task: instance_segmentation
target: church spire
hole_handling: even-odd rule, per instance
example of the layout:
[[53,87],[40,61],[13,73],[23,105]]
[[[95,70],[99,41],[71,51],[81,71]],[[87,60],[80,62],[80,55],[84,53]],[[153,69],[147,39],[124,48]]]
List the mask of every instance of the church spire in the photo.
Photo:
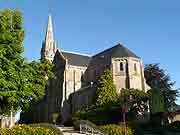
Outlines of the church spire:
[[55,53],[57,49],[56,43],[53,36],[53,27],[51,14],[49,14],[48,18],[48,22],[46,31],[45,40],[43,42],[41,50],[41,59],[42,59],[44,58],[52,61],[55,55]]
[[54,40],[53,37],[53,32],[52,19],[51,14],[49,14],[48,19],[47,29],[46,32],[45,41],[53,41]]

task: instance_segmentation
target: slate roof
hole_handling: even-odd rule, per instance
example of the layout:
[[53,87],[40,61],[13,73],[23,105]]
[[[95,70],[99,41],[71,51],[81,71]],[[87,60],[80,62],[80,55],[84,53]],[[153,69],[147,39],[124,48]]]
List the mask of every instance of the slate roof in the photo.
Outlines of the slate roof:
[[68,60],[68,64],[78,66],[83,66],[87,67],[89,65],[90,61],[91,60],[92,60],[91,63],[95,62],[98,63],[107,63],[109,62],[111,58],[126,57],[128,57],[141,58],[139,57],[132,52],[127,48],[120,44],[119,44],[117,45],[116,45],[97,54],[92,57],[85,55],[74,53],[70,52],[62,51],[62,55]]
[[93,56],[94,57],[100,56],[101,57],[108,56],[112,58],[124,57],[128,57],[141,58],[139,57],[127,48],[120,44],[118,44],[114,46],[99,53]]
[[62,52],[62,55],[68,60],[68,64],[78,66],[83,66],[87,67],[90,61],[91,57],[89,56],[87,56],[79,54],[68,52]]

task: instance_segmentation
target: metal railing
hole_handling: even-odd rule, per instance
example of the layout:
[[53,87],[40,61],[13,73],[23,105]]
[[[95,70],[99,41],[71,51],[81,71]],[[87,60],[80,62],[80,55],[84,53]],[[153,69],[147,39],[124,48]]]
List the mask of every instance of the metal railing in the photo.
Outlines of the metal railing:
[[102,132],[96,129],[95,129],[92,127],[86,124],[80,124],[80,132],[81,134],[92,135],[104,135]]

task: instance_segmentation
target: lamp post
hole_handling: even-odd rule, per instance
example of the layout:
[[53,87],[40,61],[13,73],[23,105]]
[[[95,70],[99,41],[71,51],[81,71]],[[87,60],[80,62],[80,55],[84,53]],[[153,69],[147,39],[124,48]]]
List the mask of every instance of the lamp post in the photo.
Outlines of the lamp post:
[[123,98],[122,102],[123,100],[122,104],[123,102],[122,109],[123,116],[124,130],[124,135],[126,135],[127,132],[126,127],[126,111],[125,98],[125,91],[123,90],[121,90],[121,98]]

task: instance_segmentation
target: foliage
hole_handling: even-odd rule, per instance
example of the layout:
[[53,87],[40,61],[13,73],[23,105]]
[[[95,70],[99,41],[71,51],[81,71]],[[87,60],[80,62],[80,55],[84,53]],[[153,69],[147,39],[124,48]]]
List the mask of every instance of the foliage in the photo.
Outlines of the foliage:
[[26,59],[22,57],[23,50],[24,50],[23,46],[23,42],[25,33],[22,24],[22,16],[20,11],[16,10],[12,11],[8,9],[4,9],[6,10],[0,12],[0,102],[1,104],[0,109],[0,113],[8,113],[11,111],[16,111],[19,109],[23,109],[28,104],[30,100],[37,100],[43,97],[45,93],[45,89],[47,82],[46,77],[53,77],[53,73],[51,71],[53,65],[48,61],[42,59],[42,62],[36,61],[29,63]]
[[54,124],[62,122],[61,121],[61,116],[59,112],[55,113],[53,113],[52,116],[52,121]]
[[173,106],[175,103],[176,97],[178,96],[178,92],[177,90],[173,90],[172,88],[174,84],[171,80],[169,75],[165,73],[165,70],[159,67],[159,64],[148,64],[150,65],[146,65],[145,70],[145,76],[147,84],[152,88],[157,88],[161,91],[165,101],[165,105],[166,109],[165,107],[166,110]]
[[33,127],[26,125],[17,125],[12,128],[8,129],[0,129],[0,135],[23,135],[21,134],[26,135],[36,135],[34,134],[39,135],[63,135],[61,134],[56,134],[53,129],[42,127]]
[[105,70],[103,74],[100,78],[98,85],[97,91],[96,94],[96,98],[95,105],[98,106],[105,106],[117,101],[117,97],[118,97],[115,85],[114,85],[111,71],[108,69],[106,70]]
[[176,121],[172,122],[169,126],[169,127],[176,128],[180,128],[180,121]]
[[53,135],[63,135],[61,131],[54,125],[49,123],[38,123],[36,124],[31,124],[28,126],[35,127],[39,127],[48,129],[52,131],[53,131]]
[[[102,129],[106,130],[109,134],[110,135],[124,135],[125,134],[124,131],[125,126],[124,128],[125,125],[122,123],[121,123],[118,125],[112,124],[104,126],[102,126]],[[134,131],[128,126],[126,126],[126,135],[134,135]]]
[[165,129],[171,132],[175,132],[180,133],[180,121],[175,121],[165,127]]
[[165,111],[164,98],[161,91],[157,88],[155,88],[148,91],[148,92],[150,96],[150,104],[149,102],[150,108],[150,112],[153,114],[161,112],[164,112]]
[[[117,124],[118,122],[123,121],[122,106],[122,105],[126,104],[127,109],[127,113],[128,111],[133,112],[135,112],[136,115],[139,112],[145,112],[147,108],[147,100],[149,99],[149,95],[143,91],[131,89],[132,90],[123,90],[125,93],[123,97],[124,98],[120,97],[120,100],[115,103],[113,103],[108,106],[98,106],[100,107],[94,106],[90,106],[92,107],[88,109],[90,110],[80,111],[82,112],[76,112],[73,116],[78,118],[80,119],[92,121],[94,123],[98,125],[103,125],[115,123]],[[129,113],[125,115],[129,117],[127,118],[130,118],[130,114],[132,117],[132,114]],[[131,101],[129,98],[131,95]],[[133,117],[134,119],[134,116]]]
[[110,105],[112,106],[100,107],[96,108],[95,106],[95,108],[91,108],[88,110],[77,112],[72,116],[75,118],[77,118],[83,120],[81,119],[85,120],[88,120],[96,124],[97,125],[102,125],[114,123],[119,123],[117,122],[121,121],[121,117],[122,117],[120,113],[120,104],[118,103],[114,104]]
[[73,118],[71,117],[69,118],[64,122],[63,121],[63,125],[69,127],[73,125]]
[[132,112],[136,112],[136,114],[139,112],[143,112],[147,110],[148,109],[147,102],[149,99],[149,95],[143,91],[134,89],[124,89],[122,90],[121,91],[121,96],[120,98],[121,104],[125,105],[125,106],[127,110],[127,111]]

